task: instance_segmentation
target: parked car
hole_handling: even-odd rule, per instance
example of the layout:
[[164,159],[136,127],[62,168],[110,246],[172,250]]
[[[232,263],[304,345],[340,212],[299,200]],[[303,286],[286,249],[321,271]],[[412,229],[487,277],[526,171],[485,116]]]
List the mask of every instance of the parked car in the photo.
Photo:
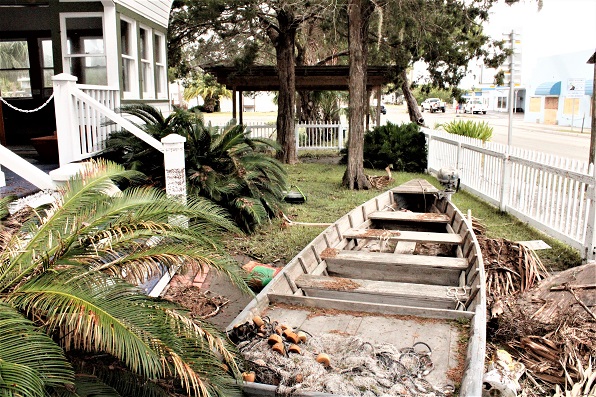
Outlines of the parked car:
[[387,111],[384,105],[382,105],[381,104],[380,109],[381,114],[385,115],[387,112]]
[[441,101],[439,98],[428,98],[422,102],[421,107],[421,111],[423,112],[426,110],[431,112],[431,113],[439,111],[445,112],[446,107],[445,102]]
[[486,106],[481,99],[472,99],[467,101],[464,105],[463,109],[464,113],[470,113],[474,114],[479,113],[486,114],[487,112],[487,108]]

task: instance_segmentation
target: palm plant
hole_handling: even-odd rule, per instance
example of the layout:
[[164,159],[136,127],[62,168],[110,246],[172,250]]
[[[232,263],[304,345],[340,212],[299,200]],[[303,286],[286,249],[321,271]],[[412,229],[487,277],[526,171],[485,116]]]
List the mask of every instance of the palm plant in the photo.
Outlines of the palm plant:
[[[215,236],[234,228],[217,207],[205,200],[195,200],[186,205],[169,199],[161,192],[151,188],[130,188],[114,196],[106,194],[114,180],[142,180],[141,174],[107,162],[98,162],[97,168],[71,180],[60,196],[58,203],[47,208],[30,211],[19,228],[8,224],[7,200],[0,200],[0,322],[0,396],[160,396],[173,395],[212,396],[240,394],[232,374],[237,374],[236,353],[225,337],[203,321],[190,318],[186,311],[169,302],[146,297],[135,284],[156,273],[161,266],[210,266],[226,274],[237,284],[246,289],[246,285],[229,258],[220,248]],[[183,216],[189,219],[188,228],[176,226],[167,220],[173,216]]]
[[[272,140],[251,138],[247,130],[242,126],[227,125],[222,132],[205,124],[200,114],[178,109],[168,117],[164,117],[159,110],[145,104],[122,106],[121,111],[137,117],[145,123],[139,126],[157,140],[171,133],[176,133],[186,137],[185,151],[187,179],[190,187],[190,193],[206,197],[229,211],[236,223],[245,231],[253,231],[256,226],[278,215],[283,198],[283,191],[287,184],[285,171],[279,162],[270,155],[271,151],[277,149],[277,144]],[[119,161],[128,169],[137,169],[148,175],[154,182],[163,185],[164,172],[162,154],[125,131],[110,136],[103,156],[114,161]]]
[[203,106],[206,111],[211,112],[216,111],[219,107],[219,101],[221,97],[227,98],[231,98],[232,92],[223,85],[217,82],[214,76],[203,73],[194,78],[185,88],[183,94],[184,101],[189,101],[194,98],[201,96],[204,102]]
[[205,125],[201,117],[196,117],[192,130],[188,131],[186,149],[186,164],[191,191],[210,199],[228,210],[238,225],[244,230],[249,232],[262,223],[279,214],[284,190],[287,185],[285,169],[269,153],[278,146],[270,139],[250,138],[250,133],[241,125],[228,125],[222,131]]

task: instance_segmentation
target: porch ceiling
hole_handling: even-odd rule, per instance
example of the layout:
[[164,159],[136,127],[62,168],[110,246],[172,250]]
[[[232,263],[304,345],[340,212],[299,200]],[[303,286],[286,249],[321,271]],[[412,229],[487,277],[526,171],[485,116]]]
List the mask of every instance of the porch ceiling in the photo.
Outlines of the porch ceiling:
[[[279,91],[279,82],[277,68],[273,66],[253,66],[244,71],[237,71],[235,67],[221,66],[206,66],[202,69],[216,77],[218,83],[223,84],[229,89],[235,89],[239,91]],[[300,91],[313,90],[348,90],[349,66],[295,66],[296,78],[296,90]],[[384,85],[392,81],[391,74],[393,68],[382,66],[368,66],[367,89]]]

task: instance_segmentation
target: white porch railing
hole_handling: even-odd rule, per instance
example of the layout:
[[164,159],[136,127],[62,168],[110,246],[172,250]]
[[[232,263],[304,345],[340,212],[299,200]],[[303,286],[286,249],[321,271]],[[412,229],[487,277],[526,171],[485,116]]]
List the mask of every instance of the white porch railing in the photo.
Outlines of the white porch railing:
[[533,226],[579,250],[583,259],[594,259],[594,229],[596,221],[595,191],[596,179],[593,165],[542,153],[491,143],[484,143],[480,140],[455,135],[440,131],[424,129],[428,146],[428,169],[433,173],[444,167],[453,167],[458,170],[462,185],[469,191]]
[[76,77],[64,73],[53,77],[53,81],[59,154],[59,160],[61,166],[88,158],[98,153],[105,148],[106,141],[110,133],[118,128],[126,130],[164,154],[164,162],[166,178],[166,190],[167,194],[181,200],[186,200],[186,185],[184,155],[184,143],[187,139],[177,134],[172,134],[163,138],[161,142],[152,137],[130,121],[118,114],[114,110],[119,102],[119,93],[114,93],[112,89],[96,86],[76,85]]

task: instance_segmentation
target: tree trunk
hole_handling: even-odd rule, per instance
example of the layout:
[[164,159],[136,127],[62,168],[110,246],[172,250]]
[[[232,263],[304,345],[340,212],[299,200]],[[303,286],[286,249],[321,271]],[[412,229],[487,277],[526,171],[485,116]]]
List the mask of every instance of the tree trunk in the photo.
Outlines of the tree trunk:
[[349,111],[349,134],[348,145],[347,168],[344,174],[342,184],[350,189],[367,189],[371,186],[364,172],[363,158],[364,122],[367,97],[366,88],[366,75],[367,57],[366,44],[368,28],[368,19],[370,14],[366,8],[372,8],[369,0],[349,0],[348,5],[349,33]]
[[415,123],[421,126],[424,126],[424,120],[423,118],[416,100],[410,88],[410,85],[408,81],[406,72],[404,69],[400,74],[401,86],[405,100],[407,104],[408,111],[411,122]]
[[297,151],[295,139],[295,45],[296,28],[293,15],[289,12],[282,10],[278,10],[277,18],[279,25],[279,30],[276,40],[274,41],[276,52],[278,75],[280,83],[278,101],[277,130],[277,141],[282,149],[277,154],[277,159],[286,164],[295,164],[297,161]]

